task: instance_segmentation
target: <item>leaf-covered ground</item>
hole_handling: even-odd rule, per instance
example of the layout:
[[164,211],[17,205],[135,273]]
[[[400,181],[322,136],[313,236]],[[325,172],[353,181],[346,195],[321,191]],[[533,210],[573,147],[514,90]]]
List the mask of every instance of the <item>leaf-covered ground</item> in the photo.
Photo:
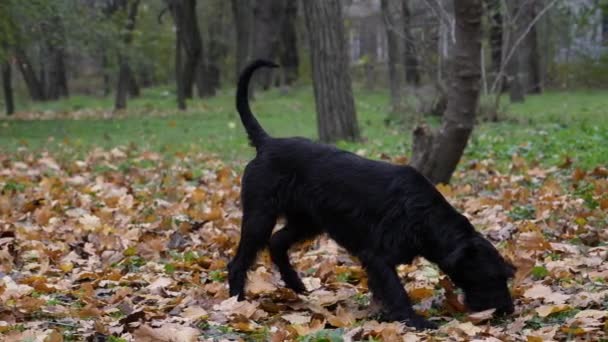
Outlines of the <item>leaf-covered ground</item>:
[[[0,339],[6,341],[211,341],[218,340],[385,341],[449,339],[470,340],[527,340],[608,339],[608,244],[608,171],[603,165],[582,171],[566,159],[560,167],[541,168],[514,154],[509,168],[502,171],[489,161],[466,162],[450,186],[438,187],[519,269],[511,287],[517,306],[514,316],[497,319],[488,312],[464,314],[459,291],[432,265],[421,259],[398,270],[419,312],[442,325],[438,331],[417,333],[398,323],[379,323],[374,320],[376,310],[368,291],[366,277],[358,262],[325,237],[293,248],[292,259],[311,293],[301,297],[284,288],[265,251],[249,274],[248,301],[238,302],[227,295],[226,268],[238,242],[241,211],[239,207],[240,175],[218,159],[205,154],[178,154],[171,156],[121,147],[110,150],[97,149],[78,160],[61,155],[37,154],[24,150],[0,156]],[[403,163],[405,157],[392,157],[392,162]]]

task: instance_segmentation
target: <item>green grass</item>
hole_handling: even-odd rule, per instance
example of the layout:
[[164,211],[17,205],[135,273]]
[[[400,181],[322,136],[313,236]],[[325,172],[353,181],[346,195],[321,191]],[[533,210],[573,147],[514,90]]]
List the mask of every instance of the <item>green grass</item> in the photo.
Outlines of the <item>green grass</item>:
[[[224,90],[215,98],[189,101],[189,111],[180,114],[175,108],[174,95],[165,88],[147,89],[141,98],[130,101],[128,112],[116,118],[102,119],[6,120],[0,122],[0,150],[10,152],[24,146],[34,150],[44,149],[83,152],[93,147],[109,148],[119,145],[132,145],[138,148],[166,152],[201,150],[219,154],[226,161],[239,163],[250,158],[254,152],[248,145],[234,106],[233,90]],[[524,104],[508,105],[499,123],[479,123],[466,151],[466,159],[493,159],[505,165],[515,153],[548,166],[557,165],[567,157],[572,158],[577,166],[587,168],[606,164],[608,159],[608,92],[551,92],[538,96],[529,96]],[[337,143],[340,147],[355,151],[363,150],[372,158],[382,153],[397,155],[409,154],[411,146],[411,125],[385,124],[388,107],[387,91],[367,91],[359,89],[355,92],[359,123],[365,139],[358,143]],[[282,94],[277,90],[257,94],[252,107],[265,128],[274,136],[295,136],[316,137],[316,128],[314,99],[311,87],[303,86]],[[76,96],[62,101],[29,104],[23,111],[64,113],[76,111],[85,115],[89,112],[110,112],[113,98],[99,98]]]

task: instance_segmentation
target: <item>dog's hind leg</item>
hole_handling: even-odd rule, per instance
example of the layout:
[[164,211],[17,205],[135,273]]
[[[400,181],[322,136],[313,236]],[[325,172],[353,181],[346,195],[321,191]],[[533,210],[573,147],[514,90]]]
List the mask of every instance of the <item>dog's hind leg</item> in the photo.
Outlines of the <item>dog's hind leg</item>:
[[241,230],[241,239],[238,246],[236,255],[228,265],[229,275],[229,282],[230,296],[238,295],[239,300],[244,299],[244,289],[248,270],[254,262],[259,251],[266,246],[276,222],[277,215],[270,209],[263,209],[263,207],[244,208],[242,225]]
[[298,293],[304,293],[306,289],[296,271],[291,264],[289,259],[288,252],[289,248],[295,243],[309,239],[320,233],[320,230],[315,228],[314,225],[302,220],[298,218],[289,218],[286,226],[277,232],[271,237],[269,246],[271,258],[274,263],[278,268],[282,278],[287,287]]
[[368,275],[368,284],[375,298],[381,301],[383,308],[386,312],[386,319],[393,321],[401,321],[419,330],[426,329],[433,329],[437,326],[415,313],[410,300],[396,272],[395,267],[384,260],[370,253],[362,253],[359,257]]

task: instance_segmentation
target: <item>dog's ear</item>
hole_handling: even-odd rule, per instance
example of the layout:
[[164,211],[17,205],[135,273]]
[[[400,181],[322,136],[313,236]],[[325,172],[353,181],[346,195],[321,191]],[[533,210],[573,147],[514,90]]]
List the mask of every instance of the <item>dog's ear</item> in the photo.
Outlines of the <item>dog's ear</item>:
[[496,262],[493,264],[497,265],[492,273],[497,276],[502,277],[509,279],[514,277],[516,272],[516,267],[508,260],[503,257],[494,246],[487,240],[483,238],[479,238],[474,240],[474,244],[479,250],[485,258],[493,258]]

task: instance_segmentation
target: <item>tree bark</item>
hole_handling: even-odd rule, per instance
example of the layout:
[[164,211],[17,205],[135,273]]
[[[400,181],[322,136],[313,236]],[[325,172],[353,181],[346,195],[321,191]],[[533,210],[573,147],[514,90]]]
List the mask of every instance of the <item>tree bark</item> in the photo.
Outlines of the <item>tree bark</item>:
[[[520,75],[521,69],[521,47],[516,47],[510,59],[506,61],[506,69],[509,92],[511,102],[524,102],[524,88],[522,84]],[[520,13],[521,0],[511,0],[506,4],[510,15],[510,19],[508,23],[507,32],[508,36],[506,53],[502,54],[507,54],[511,52],[515,43],[522,33],[522,28],[523,24],[522,19],[525,16]]]
[[319,137],[322,142],[331,142],[339,140],[348,140],[353,141],[359,139],[359,133],[354,102],[350,75],[348,67],[348,59],[340,0],[308,0],[303,2],[304,14],[308,34],[310,50]]
[[398,71],[399,57],[400,57],[397,32],[395,32],[396,28],[395,21],[391,11],[390,0],[381,0],[381,7],[387,39],[388,61],[388,74],[390,91],[391,105],[391,112],[397,111],[401,105],[401,82]]
[[361,48],[364,59],[363,68],[364,66],[365,82],[365,88],[369,90],[374,88],[376,82],[375,77],[375,70],[377,59],[377,50],[378,44],[375,18],[373,16],[369,16],[362,19],[358,28],[361,39]]
[[411,33],[411,15],[409,7],[409,0],[402,0],[402,8],[404,46],[404,66],[406,77],[406,82],[411,85],[418,86],[420,83],[420,77],[419,64],[413,36]]
[[202,72],[202,62],[203,46],[196,13],[196,0],[167,0],[171,12],[176,26],[179,26],[181,33],[183,50],[186,52],[184,64],[182,68],[182,73],[181,80],[182,80],[186,98],[192,98],[193,92],[193,87],[196,75]]
[[416,128],[414,132],[414,148],[412,160],[412,165],[427,177],[434,183],[448,183],[463,153],[475,123],[475,115],[480,91],[481,67],[481,30],[482,8],[481,0],[454,0],[455,16],[455,33],[456,39],[448,89],[448,104],[439,131],[434,133],[424,126]]
[[186,96],[184,87],[184,83],[181,78],[183,77],[182,66],[182,50],[181,28],[177,27],[176,37],[175,58],[175,78],[176,82],[177,102],[179,110],[186,110]]
[[602,16],[602,40],[604,45],[608,45],[608,6],[603,6],[601,10]]
[[129,81],[128,82],[128,92],[130,97],[133,98],[140,97],[141,93],[140,87],[135,76],[135,74],[134,70],[130,67],[129,66],[128,77]]
[[48,65],[48,76],[46,84],[46,93],[48,99],[58,99],[61,97],[68,97],[69,95],[67,81],[67,76],[65,64],[65,48],[66,44],[64,27],[60,17],[55,15],[50,22],[49,32],[46,33],[46,48],[48,55],[47,63]]
[[[282,0],[256,0],[254,7],[254,26],[252,54],[254,58],[258,59],[275,60],[279,45],[279,34],[281,27],[281,17],[283,14],[283,4]],[[264,89],[268,89],[272,82],[272,71],[267,69],[258,71],[254,77],[256,83]]]
[[502,66],[503,44],[503,22],[501,6],[501,0],[486,0],[487,17],[489,22],[489,42],[491,54],[491,70],[495,78],[499,74]]
[[15,110],[14,103],[14,98],[12,84],[12,71],[10,63],[8,59],[2,63],[2,77],[4,100],[5,104],[6,114],[9,115],[13,114]]
[[206,49],[202,63],[202,71],[199,75],[197,81],[197,87],[199,91],[199,97],[203,97],[214,96],[220,87],[221,78],[220,77],[220,64],[226,53],[225,44],[222,39],[223,35],[224,18],[223,13],[226,9],[220,2],[217,3],[220,5],[206,8],[214,15],[208,16],[207,22],[205,27],[206,35],[203,44]]
[[19,46],[15,46],[15,55],[17,62],[18,67],[22,75],[28,89],[31,98],[35,101],[42,101],[46,100],[46,97],[43,85],[36,74],[34,68],[24,50]]
[[285,1],[284,12],[281,20],[282,20],[280,39],[280,59],[281,69],[283,73],[283,80],[286,85],[290,85],[298,79],[299,73],[299,61],[297,37],[295,24],[297,19],[297,1],[287,0],[289,1]]
[[252,1],[248,0],[231,0],[234,23],[236,31],[236,65],[235,76],[237,77],[245,66],[251,57],[251,45],[253,40],[251,38],[253,30],[253,10]]
[[109,63],[107,54],[104,48],[102,52],[101,50],[101,60],[103,83],[103,95],[105,96],[109,96],[111,92],[110,80]]
[[[538,46],[538,35],[536,27],[537,23],[531,26],[530,30],[526,36],[524,42],[526,54],[525,53],[528,74],[526,92],[533,94],[538,94],[542,93],[543,84],[542,86],[541,65],[541,58]],[[539,10],[538,8],[539,4],[537,0],[529,0],[524,8],[525,22],[524,27],[531,25]]]
[[[131,69],[129,65],[129,57],[123,52],[119,52],[118,56],[119,66],[119,71],[115,102],[115,110],[125,109],[127,104],[127,97],[133,82],[133,78]],[[123,35],[123,42],[126,47],[130,46],[133,38],[132,34],[135,27],[137,12],[139,4],[139,0],[123,0],[121,4],[122,8],[127,12],[127,21],[125,27],[125,31]]]

